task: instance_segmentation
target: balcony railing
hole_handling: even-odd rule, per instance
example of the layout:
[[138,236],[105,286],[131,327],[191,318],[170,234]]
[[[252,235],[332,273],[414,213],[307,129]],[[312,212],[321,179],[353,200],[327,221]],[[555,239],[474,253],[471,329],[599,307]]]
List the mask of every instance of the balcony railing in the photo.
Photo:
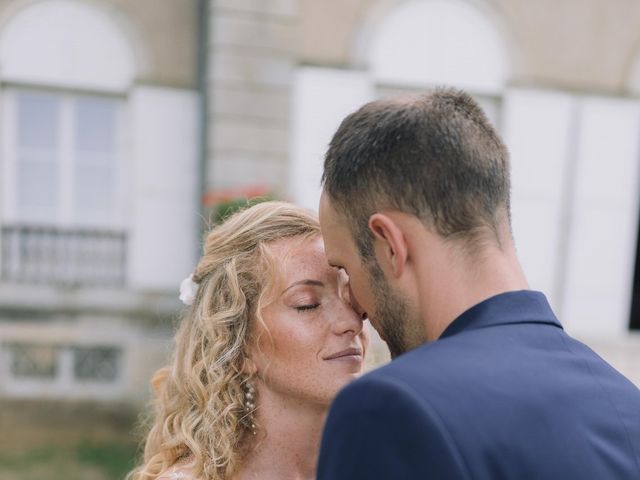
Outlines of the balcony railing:
[[93,286],[121,286],[125,284],[126,262],[126,236],[123,232],[32,226],[16,226],[4,225],[1,230],[1,244],[2,250],[1,267],[1,276],[3,280],[18,283],[54,284],[68,286],[88,285]]

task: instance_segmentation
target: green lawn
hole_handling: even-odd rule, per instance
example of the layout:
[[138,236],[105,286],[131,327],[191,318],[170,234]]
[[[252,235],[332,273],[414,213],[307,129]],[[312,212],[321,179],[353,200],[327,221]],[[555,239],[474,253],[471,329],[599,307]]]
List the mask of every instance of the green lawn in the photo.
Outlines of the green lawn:
[[30,447],[23,446],[20,452],[0,452],[0,478],[4,480],[121,480],[133,466],[136,449],[135,445],[124,445],[120,442],[98,442],[91,440],[87,440],[68,445],[43,444]]
[[137,437],[132,434],[136,421],[136,412],[131,410],[106,409],[101,406],[90,405],[44,404],[26,403],[6,405],[4,401],[0,406],[0,480],[121,480],[134,465],[137,449]]

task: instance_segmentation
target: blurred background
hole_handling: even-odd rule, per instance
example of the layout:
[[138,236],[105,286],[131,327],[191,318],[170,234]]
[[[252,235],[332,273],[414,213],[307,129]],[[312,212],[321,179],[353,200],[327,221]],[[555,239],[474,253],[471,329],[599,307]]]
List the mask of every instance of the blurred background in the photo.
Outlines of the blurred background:
[[[638,222],[640,211],[640,3],[631,0],[165,0],[0,0],[0,479],[118,479],[131,468],[139,438],[133,428],[148,399],[151,373],[166,361],[181,305],[177,299],[178,284],[196,265],[205,220],[245,198],[266,195],[317,209],[323,152],[341,118],[368,100],[395,93],[421,91],[445,84],[464,88],[476,97],[506,141],[512,155],[514,236],[531,287],[545,292],[565,327],[640,386],[640,275],[638,271]],[[376,366],[388,357],[379,341],[370,362]]]

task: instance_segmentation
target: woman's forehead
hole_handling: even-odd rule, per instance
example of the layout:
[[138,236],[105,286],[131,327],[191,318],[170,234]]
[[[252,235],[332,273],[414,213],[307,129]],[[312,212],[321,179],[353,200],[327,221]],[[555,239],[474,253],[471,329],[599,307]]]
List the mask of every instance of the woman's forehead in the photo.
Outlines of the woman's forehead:
[[321,235],[317,235],[310,238],[302,238],[298,237],[283,239],[273,243],[271,247],[271,251],[277,266],[281,273],[285,277],[285,281],[296,281],[296,280],[309,277],[310,275],[321,276],[325,275],[332,270],[328,264],[324,250],[324,246]]

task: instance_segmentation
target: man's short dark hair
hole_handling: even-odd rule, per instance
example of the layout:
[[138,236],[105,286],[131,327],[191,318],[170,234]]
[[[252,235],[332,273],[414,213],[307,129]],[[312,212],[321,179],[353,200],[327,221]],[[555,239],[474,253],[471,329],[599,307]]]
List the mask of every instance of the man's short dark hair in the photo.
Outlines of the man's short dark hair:
[[367,104],[345,118],[332,139],[325,160],[322,181],[324,189],[336,211],[340,212],[350,225],[354,239],[363,257],[371,257],[372,238],[368,228],[370,214],[385,209],[395,209],[412,214],[421,219],[425,225],[445,238],[457,237],[466,240],[474,240],[480,230],[492,229],[498,237],[499,222],[509,218],[510,181],[508,152],[482,110],[470,94],[454,89],[439,89],[423,95],[379,100]]

